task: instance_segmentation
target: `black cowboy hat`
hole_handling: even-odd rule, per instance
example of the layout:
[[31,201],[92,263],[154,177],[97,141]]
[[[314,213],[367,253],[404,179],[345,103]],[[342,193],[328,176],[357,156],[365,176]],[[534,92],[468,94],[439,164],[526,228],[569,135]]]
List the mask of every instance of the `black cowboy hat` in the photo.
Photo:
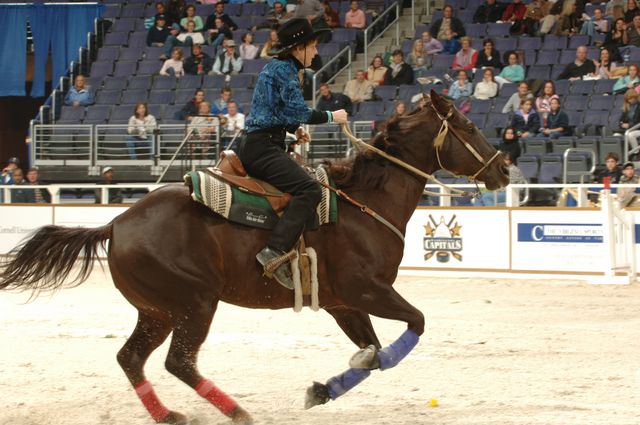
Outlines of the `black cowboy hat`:
[[316,38],[323,33],[330,32],[330,29],[321,29],[314,31],[311,25],[307,19],[299,18],[292,19],[283,24],[277,31],[279,42],[268,53],[273,56],[284,52],[299,44],[305,43],[308,41]]

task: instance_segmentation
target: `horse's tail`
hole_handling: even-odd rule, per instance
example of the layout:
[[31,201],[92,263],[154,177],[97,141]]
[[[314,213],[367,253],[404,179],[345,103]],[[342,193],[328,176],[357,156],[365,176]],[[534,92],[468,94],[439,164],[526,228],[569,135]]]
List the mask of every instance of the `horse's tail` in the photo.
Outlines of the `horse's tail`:
[[[43,291],[56,291],[64,286],[71,287],[78,286],[87,279],[92,269],[99,247],[105,247],[105,241],[112,236],[112,223],[104,226],[95,228],[68,228],[50,225],[41,228],[31,237],[12,250],[11,254],[4,263],[0,273],[0,289],[32,290],[34,297]],[[81,267],[74,279],[64,285],[78,257],[84,251]]]

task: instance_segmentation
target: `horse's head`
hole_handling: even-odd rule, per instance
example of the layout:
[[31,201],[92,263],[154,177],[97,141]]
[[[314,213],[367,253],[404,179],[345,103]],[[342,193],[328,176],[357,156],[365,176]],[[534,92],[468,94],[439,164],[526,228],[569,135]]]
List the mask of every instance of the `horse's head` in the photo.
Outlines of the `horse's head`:
[[495,190],[505,186],[509,183],[509,175],[502,156],[494,147],[489,144],[477,127],[456,109],[452,102],[439,95],[432,90],[431,94],[425,97],[425,108],[427,113],[433,113],[440,128],[438,135],[434,139],[434,145],[437,155],[437,168],[448,170],[459,175],[469,176],[485,183],[486,187],[491,190]]

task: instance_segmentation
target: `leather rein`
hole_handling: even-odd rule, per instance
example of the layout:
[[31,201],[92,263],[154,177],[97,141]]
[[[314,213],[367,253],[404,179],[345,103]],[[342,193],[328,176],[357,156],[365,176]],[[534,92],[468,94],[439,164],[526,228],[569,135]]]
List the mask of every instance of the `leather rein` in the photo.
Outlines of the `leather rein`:
[[[419,176],[435,182],[437,184],[446,189],[449,193],[444,194],[436,192],[423,191],[426,195],[439,196],[464,197],[479,195],[479,189],[474,193],[467,192],[456,188],[452,188],[441,182],[434,176],[419,169],[397,158],[354,136],[346,124],[342,124],[341,127],[344,133],[354,145],[360,150],[365,149],[372,151],[393,163]],[[473,175],[468,177],[469,181],[475,183],[478,189],[476,180],[477,176],[485,170],[500,154],[499,150],[487,161],[484,160],[477,150],[461,137],[457,130],[452,125],[450,128],[448,120],[453,116],[453,108],[443,117],[436,109],[430,102],[431,107],[441,121],[441,126],[434,142],[437,160],[439,167],[455,176],[455,174],[445,168],[440,160],[439,151],[443,145],[448,132],[451,131],[456,137],[465,147],[483,166]],[[318,181],[322,186],[335,193],[343,199],[357,207],[364,213],[375,219],[384,225],[390,230],[404,243],[404,236],[400,230],[383,217],[367,206],[355,200],[340,189],[336,189],[322,182]]]

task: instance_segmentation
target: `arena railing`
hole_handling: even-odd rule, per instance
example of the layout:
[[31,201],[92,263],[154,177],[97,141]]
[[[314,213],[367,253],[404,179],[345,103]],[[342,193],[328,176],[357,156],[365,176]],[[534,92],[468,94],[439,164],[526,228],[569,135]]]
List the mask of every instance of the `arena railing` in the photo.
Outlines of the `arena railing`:
[[30,148],[30,154],[34,165],[91,165],[93,156],[94,142],[92,125],[68,125],[34,124],[32,129]]
[[317,103],[318,87],[318,80],[319,76],[322,76],[325,71],[334,66],[334,62],[339,67],[339,61],[344,59],[346,54],[346,61],[342,68],[335,72],[325,83],[329,84],[333,81],[346,69],[348,73],[348,79],[352,79],[352,69],[351,65],[352,61],[351,46],[346,46],[333,58],[325,64],[317,71],[313,74],[312,81],[312,105],[315,107]]
[[[396,24],[395,36],[396,44],[400,45],[399,38],[400,33],[399,28],[400,6],[399,2],[395,2],[383,12],[368,26],[364,29],[364,63],[367,67],[369,62],[368,57],[368,47],[372,44],[380,37],[394,24]],[[395,15],[394,19],[388,22],[386,26],[376,33],[376,29],[382,24],[383,26],[383,18],[386,19],[390,15],[392,11],[395,11]],[[370,36],[372,40],[368,40]]]

